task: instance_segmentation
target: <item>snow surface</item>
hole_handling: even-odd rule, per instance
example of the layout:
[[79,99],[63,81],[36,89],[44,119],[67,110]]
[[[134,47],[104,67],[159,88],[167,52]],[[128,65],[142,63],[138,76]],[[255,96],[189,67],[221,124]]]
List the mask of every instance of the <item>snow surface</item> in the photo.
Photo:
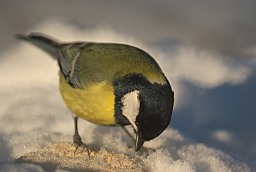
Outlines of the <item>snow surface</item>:
[[[44,171],[42,168],[34,165],[20,164],[14,164],[13,161],[24,154],[57,142],[71,142],[73,133],[73,124],[72,115],[66,107],[61,99],[58,89],[58,67],[55,61],[39,50],[29,45],[19,42],[2,52],[1,51],[0,74],[0,171]],[[247,172],[252,170],[246,163],[238,161],[222,151],[218,150],[192,140],[193,136],[190,138],[184,137],[177,129],[169,128],[157,138],[149,142],[145,143],[145,147],[157,149],[147,157],[141,157],[150,171],[168,171],[179,172],[183,171],[190,172],[197,171],[201,172],[208,171],[226,172],[227,171]],[[236,72],[233,72],[234,68],[226,63],[212,58],[195,71],[190,65],[201,61],[192,57],[199,55],[188,48],[179,54],[179,58],[173,59],[175,65],[171,66],[173,72],[169,71],[168,61],[161,64],[168,77],[172,82],[176,97],[175,108],[180,108],[184,102],[180,98],[185,93],[180,82],[180,78],[188,77],[188,72],[203,72],[205,67],[212,71],[209,76],[203,78],[213,78],[208,80],[204,80],[196,77],[189,78],[191,82],[199,83],[205,87],[210,88],[222,83],[238,83],[244,80],[250,71],[243,66],[236,65]],[[124,42],[135,45],[147,50],[151,50],[152,55],[158,54],[158,62],[167,55],[144,45],[139,41],[127,36],[119,35],[106,28],[95,28],[91,30],[80,31],[73,27],[61,22],[51,21],[47,21],[38,26],[31,28],[31,31],[41,31],[55,36],[60,39],[67,41],[78,40],[96,40],[102,38],[111,42]],[[83,139],[86,144],[105,148],[108,150],[132,154],[136,154],[133,150],[128,148],[131,144],[122,130],[117,127],[100,127],[80,119],[79,124],[80,133]],[[227,132],[218,131],[212,136],[224,142],[230,140],[232,136]],[[183,53],[188,51],[191,56],[189,64],[186,64],[186,57]],[[188,69],[185,71],[178,70],[178,66]],[[200,54],[205,56],[210,54]]]
[[[50,144],[63,141],[68,142],[72,142],[73,124],[71,114],[64,105],[59,95],[57,86],[46,85],[40,84],[40,86],[31,86],[27,87],[23,86],[6,88],[0,92],[2,102],[1,103],[1,115],[0,123],[1,137],[0,148],[2,171],[10,171],[23,169],[25,171],[42,171],[42,169],[33,166],[12,164],[11,162],[25,153],[36,150]],[[246,164],[236,161],[229,156],[220,151],[192,141],[183,137],[177,130],[169,128],[154,140],[146,143],[145,147],[153,148],[157,151],[152,153],[146,158],[142,156],[142,159],[151,171],[185,171],[189,172],[196,171],[216,171],[220,172],[233,171],[250,171],[250,169]],[[82,136],[86,144],[105,148],[112,151],[127,153],[132,154],[136,154],[133,149],[128,148],[131,144],[122,130],[118,127],[99,127],[87,122],[81,120],[79,123],[81,136]]]

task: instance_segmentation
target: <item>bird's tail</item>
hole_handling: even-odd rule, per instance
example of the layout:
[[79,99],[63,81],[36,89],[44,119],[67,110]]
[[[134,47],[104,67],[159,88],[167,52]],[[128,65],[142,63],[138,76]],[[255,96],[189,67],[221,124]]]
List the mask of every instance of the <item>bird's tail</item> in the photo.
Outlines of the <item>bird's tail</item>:
[[55,59],[59,58],[58,57],[58,48],[60,48],[61,44],[56,40],[45,35],[41,33],[31,33],[27,35],[23,34],[16,34],[13,36],[17,39],[24,40],[29,42],[38,47],[50,55]]

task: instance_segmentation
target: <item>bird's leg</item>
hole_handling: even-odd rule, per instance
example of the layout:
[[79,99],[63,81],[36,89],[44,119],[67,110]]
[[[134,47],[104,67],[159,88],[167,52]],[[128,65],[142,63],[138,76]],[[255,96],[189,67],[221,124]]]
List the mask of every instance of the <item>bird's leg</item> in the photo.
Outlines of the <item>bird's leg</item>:
[[78,117],[74,117],[74,126],[75,132],[73,138],[73,143],[76,147],[75,152],[74,150],[74,154],[76,154],[76,152],[78,148],[78,147],[85,148],[86,148],[86,149],[88,153],[89,156],[90,154],[89,149],[87,147],[82,141],[82,140],[78,132]]
[[78,124],[77,126],[78,121],[78,117],[74,117],[74,126],[75,132],[73,138],[73,143],[77,146],[81,146],[83,143],[80,136],[78,132]]
[[133,143],[131,144],[135,143],[136,140],[135,139],[133,135],[123,126],[121,126],[121,127],[128,136],[130,141]]

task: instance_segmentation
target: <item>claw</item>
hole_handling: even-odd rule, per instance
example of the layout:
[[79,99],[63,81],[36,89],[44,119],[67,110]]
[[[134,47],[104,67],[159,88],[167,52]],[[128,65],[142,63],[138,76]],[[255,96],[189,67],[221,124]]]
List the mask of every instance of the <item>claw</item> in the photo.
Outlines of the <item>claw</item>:
[[75,151],[74,152],[74,156],[76,154],[79,147],[83,149],[84,151],[86,148],[87,153],[90,159],[90,152],[86,145],[83,143],[82,143],[79,145],[76,143],[73,144],[76,145]]

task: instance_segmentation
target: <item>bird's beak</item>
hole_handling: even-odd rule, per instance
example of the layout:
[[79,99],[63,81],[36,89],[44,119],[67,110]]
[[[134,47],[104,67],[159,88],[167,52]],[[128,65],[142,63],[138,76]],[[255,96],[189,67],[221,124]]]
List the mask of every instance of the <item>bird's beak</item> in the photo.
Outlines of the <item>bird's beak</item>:
[[141,148],[144,143],[145,140],[143,139],[142,134],[139,130],[136,134],[135,150],[136,151],[137,151]]

